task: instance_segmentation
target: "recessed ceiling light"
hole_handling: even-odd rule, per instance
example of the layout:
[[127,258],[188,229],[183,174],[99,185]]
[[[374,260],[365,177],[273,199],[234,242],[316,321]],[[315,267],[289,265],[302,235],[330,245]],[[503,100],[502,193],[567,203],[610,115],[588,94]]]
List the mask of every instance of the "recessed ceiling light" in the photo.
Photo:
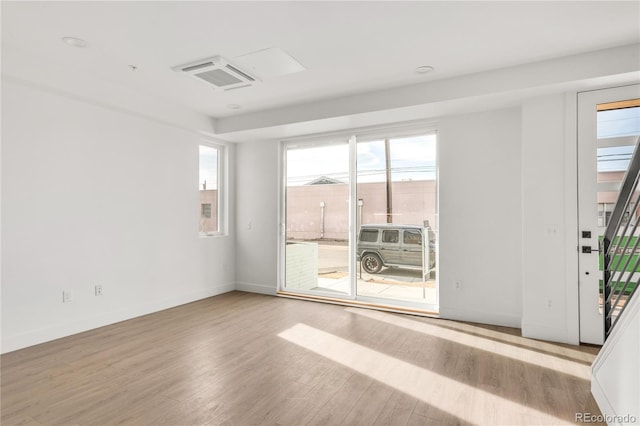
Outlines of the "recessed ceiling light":
[[415,67],[415,72],[421,74],[425,74],[433,71],[435,69],[431,66],[420,66],[416,68]]
[[227,107],[228,109],[232,109],[236,110],[241,108],[241,106],[237,104],[228,104]]
[[64,37],[63,36],[62,41],[66,44],[73,47],[84,48],[88,46],[87,42],[84,40],[79,38],[73,37]]

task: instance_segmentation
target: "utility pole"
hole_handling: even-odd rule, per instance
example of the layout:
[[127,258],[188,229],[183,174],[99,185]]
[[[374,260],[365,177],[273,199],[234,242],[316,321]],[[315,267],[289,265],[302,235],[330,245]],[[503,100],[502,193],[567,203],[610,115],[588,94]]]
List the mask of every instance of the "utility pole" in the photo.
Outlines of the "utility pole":
[[393,212],[392,203],[392,192],[391,169],[390,146],[390,141],[387,137],[385,140],[385,152],[386,174],[386,213],[387,223],[393,223],[392,216],[392,210]]

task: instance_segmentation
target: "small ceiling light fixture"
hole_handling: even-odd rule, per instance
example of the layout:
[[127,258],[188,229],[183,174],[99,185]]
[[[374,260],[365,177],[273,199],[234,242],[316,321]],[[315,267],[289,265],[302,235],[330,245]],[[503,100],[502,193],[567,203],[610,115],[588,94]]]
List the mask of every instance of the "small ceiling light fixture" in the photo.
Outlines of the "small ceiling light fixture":
[[133,65],[128,65],[128,67],[132,70],[130,71],[135,71],[139,68],[137,66]]
[[79,38],[73,37],[63,37],[62,40],[64,43],[70,46],[80,48],[84,48],[88,46],[87,42],[84,40]]
[[432,72],[435,69],[431,66],[420,66],[416,68],[415,67],[415,72],[419,74],[424,74]]
[[229,104],[228,103],[227,108],[230,109],[236,110],[241,109],[241,106],[237,104]]

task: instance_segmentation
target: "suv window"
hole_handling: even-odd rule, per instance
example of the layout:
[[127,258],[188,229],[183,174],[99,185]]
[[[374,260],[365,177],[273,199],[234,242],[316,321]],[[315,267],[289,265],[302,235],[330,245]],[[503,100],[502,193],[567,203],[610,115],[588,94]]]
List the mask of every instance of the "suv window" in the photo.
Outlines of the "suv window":
[[387,243],[398,243],[399,241],[399,231],[397,230],[384,230],[383,233],[382,238],[382,242]]
[[376,229],[362,229],[361,232],[360,237],[360,241],[365,242],[376,242],[378,238],[378,230]]
[[406,244],[410,244],[421,245],[422,243],[422,237],[420,232],[411,230],[405,230],[403,236],[403,243]]

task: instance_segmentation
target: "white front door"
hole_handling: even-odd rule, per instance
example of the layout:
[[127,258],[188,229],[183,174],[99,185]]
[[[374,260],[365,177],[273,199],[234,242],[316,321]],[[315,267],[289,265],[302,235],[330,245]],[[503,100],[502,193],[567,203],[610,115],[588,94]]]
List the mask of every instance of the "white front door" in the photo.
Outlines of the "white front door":
[[640,107],[631,108],[620,102],[620,108],[614,107],[605,113],[606,104],[623,101],[637,100],[640,96],[640,84],[578,93],[578,214],[580,321],[580,341],[585,343],[602,344],[604,340],[604,326],[601,301],[601,288],[602,273],[599,261],[599,239],[604,233],[608,218],[616,201],[618,190],[636,141],[635,135],[640,134]]

